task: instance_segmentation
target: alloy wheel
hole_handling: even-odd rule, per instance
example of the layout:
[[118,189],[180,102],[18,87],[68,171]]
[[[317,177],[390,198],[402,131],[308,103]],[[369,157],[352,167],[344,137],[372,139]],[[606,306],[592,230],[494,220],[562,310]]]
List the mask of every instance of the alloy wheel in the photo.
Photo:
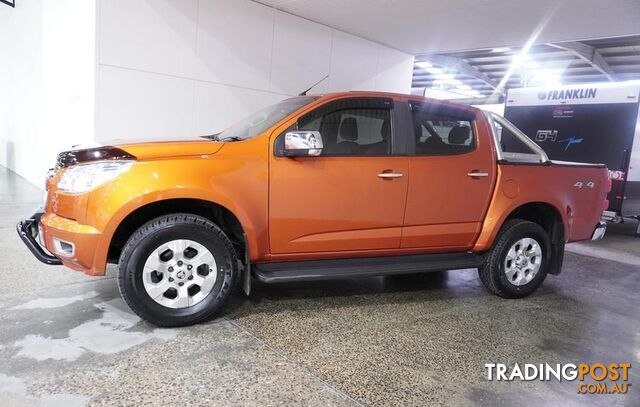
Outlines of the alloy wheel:
[[542,252],[540,244],[534,238],[522,238],[514,243],[508,251],[504,263],[504,272],[509,282],[516,286],[521,286],[530,282],[536,275],[540,269],[542,261]]
[[211,252],[205,247],[197,242],[185,239],[179,239],[162,244],[151,253],[145,262],[142,275],[144,287],[148,295],[156,302],[166,307],[177,309],[193,306],[206,298],[211,292],[217,280],[217,267],[215,259]]

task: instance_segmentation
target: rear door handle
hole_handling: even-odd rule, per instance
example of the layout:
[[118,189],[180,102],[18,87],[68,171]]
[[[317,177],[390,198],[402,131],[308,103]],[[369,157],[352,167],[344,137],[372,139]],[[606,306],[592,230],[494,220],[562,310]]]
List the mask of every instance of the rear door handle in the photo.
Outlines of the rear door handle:
[[379,172],[378,177],[385,179],[391,179],[400,178],[404,175],[401,173],[380,173]]
[[485,172],[481,172],[474,171],[467,173],[467,176],[472,177],[488,177],[489,175],[489,174]]

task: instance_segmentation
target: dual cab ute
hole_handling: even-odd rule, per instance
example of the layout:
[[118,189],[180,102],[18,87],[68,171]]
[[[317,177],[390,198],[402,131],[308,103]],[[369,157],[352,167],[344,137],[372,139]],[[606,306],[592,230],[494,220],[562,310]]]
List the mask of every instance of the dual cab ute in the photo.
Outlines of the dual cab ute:
[[[123,144],[61,152],[46,184],[48,194],[44,208],[17,225],[19,235],[34,255],[47,264],[61,264],[93,276],[104,275],[107,262],[119,263],[119,288],[124,299],[139,316],[159,326],[178,326],[197,323],[213,316],[240,282],[248,295],[252,278],[265,283],[478,268],[481,281],[493,293],[510,299],[532,294],[548,274],[559,274],[566,242],[602,237],[606,228],[600,221],[610,184],[605,166],[549,161],[544,151],[505,119],[471,107],[406,95],[360,92],[294,97],[258,112],[221,133],[193,140]],[[504,151],[506,136],[518,140],[516,151]]]

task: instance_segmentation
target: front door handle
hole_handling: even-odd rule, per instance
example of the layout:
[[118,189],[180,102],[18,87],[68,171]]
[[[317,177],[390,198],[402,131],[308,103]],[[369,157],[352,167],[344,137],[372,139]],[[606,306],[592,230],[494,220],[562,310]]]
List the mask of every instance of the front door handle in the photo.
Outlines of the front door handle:
[[404,175],[401,173],[383,172],[383,173],[376,174],[378,175],[378,177],[385,179],[393,179],[400,178]]
[[489,175],[488,173],[484,172],[472,171],[467,174],[467,176],[472,177],[488,177]]

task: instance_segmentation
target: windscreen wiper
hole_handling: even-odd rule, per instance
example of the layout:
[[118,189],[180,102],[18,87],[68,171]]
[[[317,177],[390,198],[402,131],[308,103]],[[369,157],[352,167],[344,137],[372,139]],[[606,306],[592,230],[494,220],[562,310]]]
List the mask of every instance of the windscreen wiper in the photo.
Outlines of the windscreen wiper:
[[223,142],[230,141],[240,141],[244,140],[243,138],[236,136],[228,136],[221,138],[220,138],[216,135],[215,141],[219,141]]
[[237,141],[241,141],[245,139],[242,138],[237,136],[227,136],[220,138],[220,133],[210,135],[202,136],[200,137],[210,139],[217,142]]
[[218,136],[218,135],[222,133],[214,133],[216,134],[208,135],[200,136],[200,137],[208,139],[215,141],[219,141]]

